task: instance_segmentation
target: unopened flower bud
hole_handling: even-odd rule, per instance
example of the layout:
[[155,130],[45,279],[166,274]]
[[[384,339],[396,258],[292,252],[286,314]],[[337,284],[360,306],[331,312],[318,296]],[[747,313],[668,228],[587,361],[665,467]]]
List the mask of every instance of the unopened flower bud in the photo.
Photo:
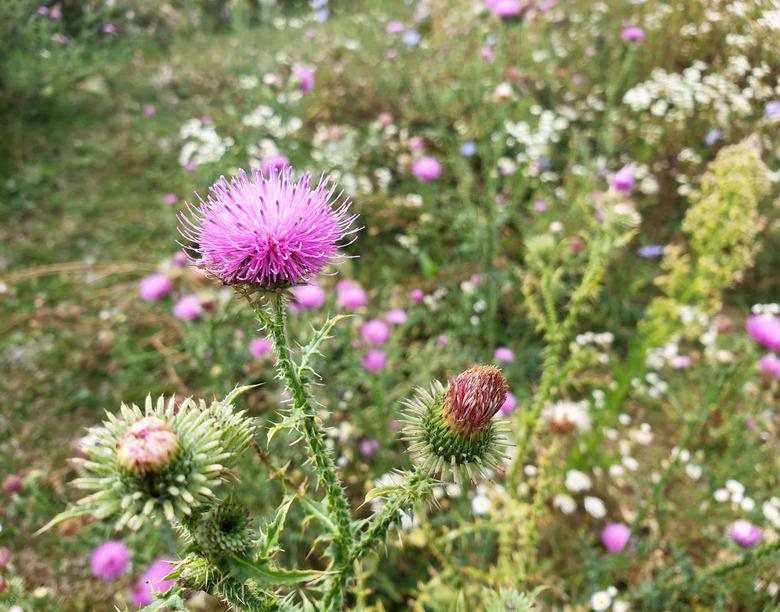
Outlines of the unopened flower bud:
[[494,366],[478,366],[469,369],[452,379],[442,409],[442,413],[450,427],[460,432],[470,435],[483,429],[501,407],[506,399],[508,386],[499,369]]
[[169,425],[161,419],[153,416],[149,416],[141,419],[132,425],[118,442],[117,453],[118,462],[126,469],[134,472],[147,473],[159,471],[171,461],[178,447],[178,438]]

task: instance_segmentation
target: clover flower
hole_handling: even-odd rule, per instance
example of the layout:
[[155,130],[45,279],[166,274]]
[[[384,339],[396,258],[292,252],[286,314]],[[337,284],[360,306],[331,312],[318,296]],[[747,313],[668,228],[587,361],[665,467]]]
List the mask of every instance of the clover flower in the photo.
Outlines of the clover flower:
[[446,389],[438,381],[434,382],[430,390],[418,389],[417,396],[405,402],[404,434],[413,455],[422,468],[432,474],[449,474],[458,481],[483,474],[486,469],[496,469],[503,458],[503,450],[506,445],[501,427],[493,418],[505,402],[509,387],[496,366],[478,366],[469,369],[453,378]]
[[336,192],[336,186],[326,177],[313,188],[311,175],[305,174],[296,181],[290,168],[265,176],[256,169],[248,176],[243,170],[229,181],[223,177],[211,187],[209,196],[197,206],[187,204],[188,214],[180,213],[180,234],[194,245],[191,249],[193,261],[226,284],[244,284],[269,289],[285,288],[306,282],[312,276],[317,274],[336,257],[343,240],[356,230],[351,228],[356,216],[349,214],[350,201]]

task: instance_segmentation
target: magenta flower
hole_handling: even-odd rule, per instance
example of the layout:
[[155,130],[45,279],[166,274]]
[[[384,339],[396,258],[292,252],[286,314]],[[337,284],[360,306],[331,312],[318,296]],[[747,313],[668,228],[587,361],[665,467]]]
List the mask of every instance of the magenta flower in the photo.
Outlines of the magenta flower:
[[270,175],[274,173],[279,173],[289,166],[290,166],[290,162],[287,156],[283,155],[273,155],[264,159],[261,163],[260,170],[263,175]]
[[410,299],[415,303],[421,303],[424,298],[424,292],[420,289],[413,289],[410,294]]
[[367,371],[374,372],[380,371],[385,368],[387,360],[385,353],[378,349],[371,349],[364,354],[363,366]]
[[155,106],[150,104],[146,104],[143,108],[143,112],[144,116],[149,117],[155,116],[156,114],[156,108]]
[[633,26],[632,27],[628,27],[623,30],[621,36],[622,40],[626,42],[641,42],[645,37],[645,33],[643,29],[639,27]]
[[780,380],[780,359],[775,355],[770,353],[762,357],[759,362],[759,368],[761,371],[774,377]]
[[375,439],[363,439],[359,444],[359,450],[361,454],[365,457],[369,457],[375,453],[380,447],[379,441]]
[[321,286],[314,284],[296,286],[291,290],[294,300],[289,305],[291,309],[295,311],[320,308],[325,302],[326,296],[325,291]]
[[515,358],[515,354],[512,350],[507,347],[498,347],[495,351],[495,358],[499,361],[508,363],[513,362]]
[[172,262],[174,266],[179,267],[185,267],[189,263],[189,259],[186,253],[182,251],[177,251],[172,258]]
[[408,317],[405,311],[400,309],[392,309],[386,313],[384,319],[389,323],[395,325],[402,325],[406,322]]
[[150,301],[156,301],[168,295],[172,288],[172,284],[167,275],[160,273],[153,273],[143,278],[138,285],[138,291],[139,295],[143,300]]
[[186,321],[191,321],[199,318],[202,313],[202,308],[196,295],[192,294],[188,294],[183,296],[173,305],[173,313],[176,319]]
[[123,542],[114,540],[109,540],[96,547],[91,556],[90,561],[91,572],[93,576],[104,580],[111,581],[116,580],[124,574],[129,564],[130,558],[130,552]]
[[622,552],[630,539],[631,531],[627,525],[620,523],[611,523],[606,526],[602,532],[601,536],[602,542],[607,550],[611,553],[616,555]]
[[132,603],[137,606],[143,606],[151,604],[153,600],[153,592],[167,592],[175,583],[174,579],[166,581],[162,579],[175,569],[171,561],[167,559],[162,558],[154,561],[138,581],[136,588],[131,597]]
[[510,392],[507,392],[506,399],[500,408],[501,412],[505,415],[509,415],[513,413],[516,409],[517,405],[517,400],[515,395]]
[[305,94],[310,92],[314,86],[314,71],[303,67],[295,67],[292,72],[292,79],[299,84],[300,91]]
[[385,343],[389,340],[390,334],[390,329],[386,323],[377,319],[366,322],[363,326],[361,332],[364,339],[368,342],[375,345],[380,345]]
[[21,476],[17,474],[8,474],[4,479],[2,485],[3,492],[8,495],[11,495],[21,490],[23,486],[23,480]]
[[508,386],[499,369],[494,366],[475,366],[461,373],[450,381],[443,407],[443,414],[450,427],[464,433],[469,434],[482,430],[505,403],[508,391]]
[[405,27],[402,21],[394,20],[389,22],[388,23],[386,29],[387,33],[396,34],[401,33],[405,31]]
[[447,346],[448,342],[449,342],[448,337],[445,335],[439,335],[437,338],[437,345],[441,347]]
[[439,178],[442,170],[440,162],[435,157],[427,156],[422,156],[413,163],[412,170],[412,174],[421,181],[433,181]]
[[522,3],[518,0],[485,0],[485,4],[489,12],[499,17],[504,18],[515,17],[521,14],[523,10]]
[[614,174],[611,180],[611,184],[612,188],[619,192],[626,194],[630,194],[633,189],[634,183],[634,176],[635,172],[633,164],[629,164],[620,169],[619,171]]
[[165,195],[163,200],[165,204],[171,206],[177,204],[179,198],[175,195],[177,194],[169,193]]
[[199,258],[199,264],[227,284],[248,283],[270,289],[304,283],[334,259],[343,239],[357,230],[350,228],[356,217],[349,214],[350,201],[339,194],[334,196],[337,187],[324,177],[315,188],[311,189],[311,175],[307,174],[295,182],[290,168],[280,173],[273,173],[268,177],[255,170],[249,176],[243,171],[230,181],[223,178],[212,187],[209,196],[196,208],[188,204],[190,217],[180,214],[182,236],[197,245],[193,250]]
[[729,534],[734,542],[743,547],[750,547],[759,543],[762,539],[762,533],[759,527],[744,519],[738,519],[732,523],[729,530]]
[[355,281],[346,279],[336,283],[337,298],[339,305],[343,308],[351,310],[357,309],[363,306],[367,303],[367,295],[361,285]]
[[260,358],[266,355],[272,348],[272,341],[265,337],[259,337],[252,340],[249,345],[249,352],[256,358]]
[[780,318],[770,315],[761,314],[748,317],[746,324],[746,328],[750,336],[759,343],[771,350],[776,351],[780,351]]
[[115,33],[115,27],[112,23],[107,23],[102,26],[102,32],[107,34],[111,34]]

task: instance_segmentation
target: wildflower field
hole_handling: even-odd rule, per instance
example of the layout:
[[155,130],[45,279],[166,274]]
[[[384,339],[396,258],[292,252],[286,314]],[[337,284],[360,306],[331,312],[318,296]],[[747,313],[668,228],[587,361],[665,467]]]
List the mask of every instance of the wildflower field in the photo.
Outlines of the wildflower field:
[[196,610],[287,611],[778,610],[780,599],[780,2],[768,0],[0,0],[0,611]]

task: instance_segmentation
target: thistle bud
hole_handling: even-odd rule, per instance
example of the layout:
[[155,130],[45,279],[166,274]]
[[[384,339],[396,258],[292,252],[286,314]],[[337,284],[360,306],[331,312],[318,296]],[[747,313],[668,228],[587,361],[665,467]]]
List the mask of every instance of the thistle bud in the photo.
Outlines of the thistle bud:
[[117,458],[120,465],[126,469],[138,473],[146,473],[157,472],[168,464],[174,456],[178,447],[178,438],[169,425],[161,419],[153,416],[148,416],[139,420],[131,426],[117,444]]
[[216,505],[199,517],[196,525],[192,531],[196,544],[209,556],[219,556],[225,554],[241,554],[252,546],[255,536],[248,511],[241,506],[230,502],[224,502]]
[[404,435],[417,462],[431,474],[449,474],[459,481],[466,477],[473,478],[488,469],[496,469],[503,458],[503,450],[506,445],[499,425],[491,418],[499,411],[507,396],[508,387],[499,369],[494,366],[477,366],[462,373],[451,380],[446,390],[439,382],[434,382],[430,391],[419,389],[416,397],[406,402]]

